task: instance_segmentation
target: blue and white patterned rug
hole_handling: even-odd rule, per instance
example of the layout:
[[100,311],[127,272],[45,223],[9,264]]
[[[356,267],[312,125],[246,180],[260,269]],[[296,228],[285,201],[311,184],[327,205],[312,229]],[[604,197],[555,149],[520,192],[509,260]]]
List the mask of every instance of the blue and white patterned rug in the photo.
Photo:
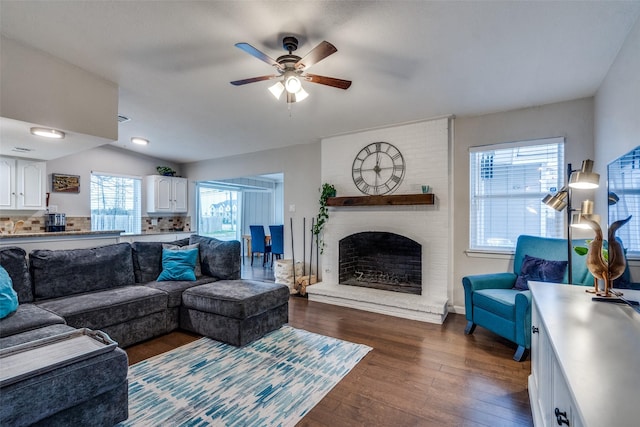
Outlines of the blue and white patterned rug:
[[135,364],[129,368],[129,418],[120,426],[293,426],[307,413],[370,351],[370,347],[312,333],[285,325],[281,328],[240,349],[205,337],[171,351]]

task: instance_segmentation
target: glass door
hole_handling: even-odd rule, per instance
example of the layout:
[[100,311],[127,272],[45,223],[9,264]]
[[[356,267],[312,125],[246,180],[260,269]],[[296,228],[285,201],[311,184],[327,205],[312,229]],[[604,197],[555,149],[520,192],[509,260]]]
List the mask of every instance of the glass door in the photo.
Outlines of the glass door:
[[239,223],[240,213],[240,192],[235,190],[222,187],[217,187],[213,185],[203,185],[201,184],[197,186],[197,196],[198,216],[197,220],[198,228],[198,234],[205,236],[213,237],[220,240],[241,240]]

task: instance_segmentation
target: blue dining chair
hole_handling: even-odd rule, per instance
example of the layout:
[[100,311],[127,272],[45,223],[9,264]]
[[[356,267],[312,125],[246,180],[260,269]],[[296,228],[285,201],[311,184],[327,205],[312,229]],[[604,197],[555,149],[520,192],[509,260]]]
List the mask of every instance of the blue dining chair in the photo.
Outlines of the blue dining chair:
[[273,267],[273,258],[279,259],[283,256],[284,252],[284,234],[283,236],[284,229],[284,225],[271,225],[269,226],[271,237],[271,250],[272,256],[271,263]]
[[263,266],[265,265],[268,259],[268,255],[271,251],[271,245],[266,245],[266,238],[263,225],[250,225],[251,239],[251,264],[253,267],[254,254],[257,253],[263,254]]

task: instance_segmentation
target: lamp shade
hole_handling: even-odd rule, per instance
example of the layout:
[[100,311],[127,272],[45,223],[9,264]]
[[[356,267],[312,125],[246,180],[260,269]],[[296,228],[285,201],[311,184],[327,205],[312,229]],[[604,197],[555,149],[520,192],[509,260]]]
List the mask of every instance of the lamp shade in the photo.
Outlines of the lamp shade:
[[285,81],[284,85],[287,92],[292,93],[297,93],[302,87],[301,81],[296,75],[285,76]]
[[552,208],[557,211],[561,211],[567,206],[568,202],[568,190],[564,187],[554,195],[549,194],[543,198],[542,202],[546,205]]
[[574,213],[572,216],[571,227],[583,229],[590,229],[592,228],[591,224],[583,220],[588,219],[595,222],[600,223],[601,219],[600,215],[594,214],[590,214]]
[[569,186],[573,188],[584,189],[593,189],[598,187],[599,183],[600,175],[596,173],[592,172],[593,165],[593,161],[589,159],[583,161],[581,170],[573,172],[570,177]]
[[269,91],[273,94],[276,99],[279,99],[282,93],[285,89],[284,84],[283,86],[282,82],[279,81],[270,87],[269,86]]

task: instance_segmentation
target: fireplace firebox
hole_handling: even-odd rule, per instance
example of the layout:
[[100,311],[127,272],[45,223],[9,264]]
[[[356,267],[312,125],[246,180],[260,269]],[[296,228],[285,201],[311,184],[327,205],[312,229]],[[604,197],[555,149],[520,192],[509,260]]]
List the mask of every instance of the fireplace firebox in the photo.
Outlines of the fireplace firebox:
[[422,295],[422,249],[420,244],[411,239],[401,235],[385,232],[361,232],[343,238],[339,243],[339,284],[372,288],[377,289],[418,295]]

